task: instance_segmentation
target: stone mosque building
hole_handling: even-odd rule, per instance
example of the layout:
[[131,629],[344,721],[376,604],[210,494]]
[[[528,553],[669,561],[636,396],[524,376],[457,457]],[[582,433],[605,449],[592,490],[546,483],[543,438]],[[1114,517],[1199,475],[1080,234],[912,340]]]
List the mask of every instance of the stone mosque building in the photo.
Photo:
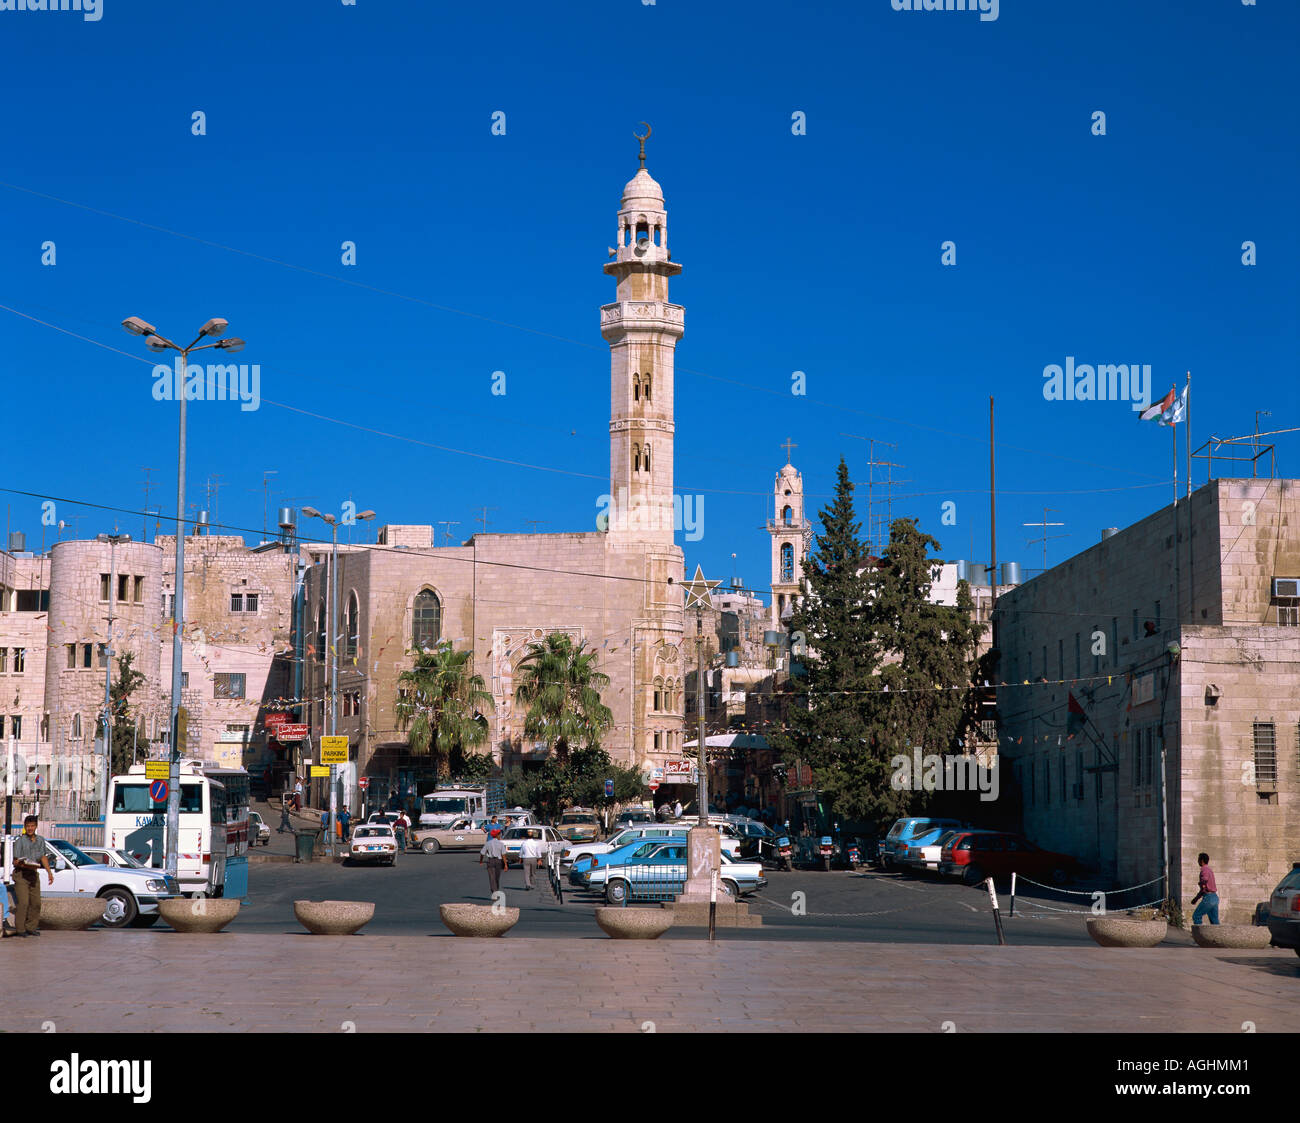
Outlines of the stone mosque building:
[[[674,351],[684,331],[684,309],[669,300],[669,280],[682,269],[669,252],[667,216],[662,189],[645,168],[643,143],[640,168],[623,189],[615,248],[603,270],[615,280],[614,300],[600,309],[600,331],[610,348],[610,498],[603,529],[575,533],[513,534],[477,533],[459,546],[435,547],[431,526],[383,526],[376,545],[340,547],[338,580],[341,630],[338,733],[349,735],[356,769],[404,790],[427,779],[428,760],[412,760],[395,714],[399,674],[412,666],[410,652],[446,641],[474,651],[474,664],[494,698],[489,749],[505,765],[543,758],[546,746],[523,740],[524,713],[513,701],[516,671],[530,644],[552,633],[568,634],[598,652],[600,669],[611,678],[602,696],[615,722],[602,743],[614,759],[648,767],[681,754],[683,714],[683,551],[674,544]],[[325,621],[329,547],[303,544],[311,562],[303,584],[309,632],[301,691],[313,743],[328,727]]]

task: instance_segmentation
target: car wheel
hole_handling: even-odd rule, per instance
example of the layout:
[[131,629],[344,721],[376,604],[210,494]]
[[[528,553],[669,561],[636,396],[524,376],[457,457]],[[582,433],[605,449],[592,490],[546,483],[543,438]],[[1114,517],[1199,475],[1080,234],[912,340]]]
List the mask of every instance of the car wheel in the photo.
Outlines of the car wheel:
[[985,875],[982,869],[976,865],[970,865],[965,870],[962,877],[963,883],[969,886],[976,887],[980,885],[985,879]]
[[158,922],[162,917],[157,913],[146,915],[139,915],[131,922],[130,927],[137,928],[146,928],[151,927]]
[[626,904],[629,896],[629,890],[628,883],[622,879],[611,879],[607,884],[605,893],[607,904],[614,906],[622,906]]
[[422,841],[421,846],[422,852],[426,854],[434,854],[440,849],[439,844],[437,840],[432,838],[428,838]]
[[724,879],[722,883],[724,890],[731,895],[732,898],[739,902],[741,896],[741,891],[738,885],[735,881]]
[[117,888],[110,888],[98,895],[104,902],[104,915],[102,923],[107,927],[116,928],[125,927],[136,919],[138,910],[134,897],[128,890]]

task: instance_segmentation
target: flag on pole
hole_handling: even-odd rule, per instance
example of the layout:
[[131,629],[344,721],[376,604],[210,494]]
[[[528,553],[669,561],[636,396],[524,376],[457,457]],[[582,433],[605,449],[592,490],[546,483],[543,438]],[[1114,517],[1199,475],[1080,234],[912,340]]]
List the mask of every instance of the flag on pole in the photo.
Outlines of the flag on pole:
[[1173,426],[1186,420],[1189,385],[1183,391],[1177,400],[1157,418],[1159,424],[1167,426]]
[[1161,417],[1165,412],[1174,406],[1176,398],[1176,390],[1172,385],[1167,395],[1158,402],[1146,408],[1139,416],[1139,420],[1143,421]]

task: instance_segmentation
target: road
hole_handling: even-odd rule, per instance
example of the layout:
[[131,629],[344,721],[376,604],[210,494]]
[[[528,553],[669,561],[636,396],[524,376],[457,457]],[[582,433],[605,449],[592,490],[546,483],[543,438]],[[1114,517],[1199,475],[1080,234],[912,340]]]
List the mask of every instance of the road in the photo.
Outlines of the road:
[[[761,929],[718,929],[719,938],[730,940],[909,942],[933,944],[990,945],[998,942],[987,891],[931,879],[873,872],[768,871],[768,887],[750,901],[751,912],[764,917]],[[300,931],[291,911],[294,899],[372,900],[378,907],[365,932],[385,935],[444,934],[437,905],[448,902],[490,903],[486,874],[475,853],[442,852],[431,856],[413,852],[400,856],[396,867],[346,866],[324,860],[306,864],[252,862],[248,902],[228,930],[263,934]],[[543,938],[599,935],[592,912],[602,901],[566,887],[563,903],[556,902],[540,877],[534,891],[523,891],[523,871],[513,868],[502,877],[508,905],[523,910],[512,935]],[[1005,897],[1001,904],[1008,943],[1027,946],[1091,946],[1081,914],[1049,911],[1046,902],[1018,896],[1015,917],[1008,916]],[[1049,908],[1087,910],[1091,899],[1080,895],[1069,902],[1053,901]],[[699,939],[700,929],[674,929],[664,939]],[[1172,933],[1168,942],[1192,944],[1186,933]]]

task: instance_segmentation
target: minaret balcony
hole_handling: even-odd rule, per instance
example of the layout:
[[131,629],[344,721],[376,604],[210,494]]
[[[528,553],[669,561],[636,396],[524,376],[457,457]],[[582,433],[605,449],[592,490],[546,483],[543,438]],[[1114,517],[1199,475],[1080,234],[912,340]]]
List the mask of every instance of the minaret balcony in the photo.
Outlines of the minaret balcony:
[[615,338],[634,330],[643,330],[681,336],[684,331],[684,307],[661,301],[621,301],[601,307],[601,331],[604,338]]

